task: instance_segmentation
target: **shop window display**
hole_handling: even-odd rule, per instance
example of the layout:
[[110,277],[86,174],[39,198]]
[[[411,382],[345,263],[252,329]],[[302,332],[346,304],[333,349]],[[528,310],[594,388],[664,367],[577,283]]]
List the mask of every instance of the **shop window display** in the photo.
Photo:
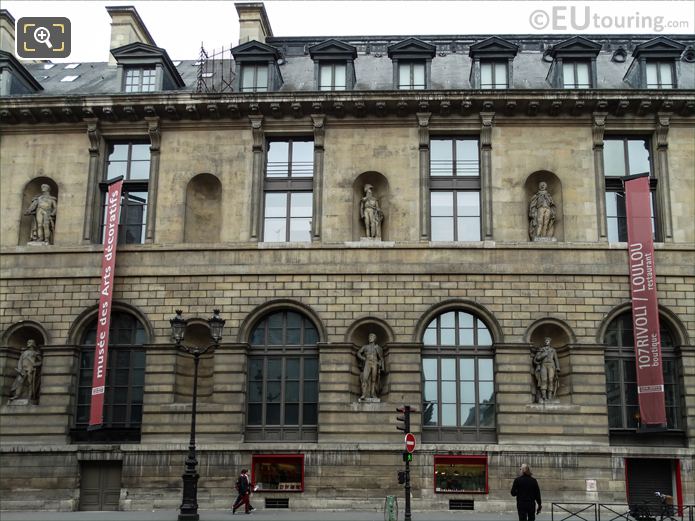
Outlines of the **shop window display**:
[[435,492],[440,493],[488,493],[487,472],[487,458],[484,456],[435,456],[434,463],[434,475]]
[[253,459],[252,481],[254,485],[254,490],[259,492],[266,491],[283,491],[302,492],[304,488],[304,455],[255,455]]

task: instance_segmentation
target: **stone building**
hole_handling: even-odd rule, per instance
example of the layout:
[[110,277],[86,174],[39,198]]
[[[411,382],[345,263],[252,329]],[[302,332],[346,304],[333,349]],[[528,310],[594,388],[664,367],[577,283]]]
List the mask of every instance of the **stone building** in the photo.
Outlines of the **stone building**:
[[[695,40],[682,36],[456,36],[315,38],[274,36],[262,3],[237,4],[242,40],[231,52],[196,61],[174,61],[158,46],[133,7],[107,7],[112,19],[111,48],[103,63],[23,63],[14,58],[14,19],[2,11],[0,66],[1,269],[0,438],[2,509],[145,509],[178,507],[191,418],[193,363],[171,340],[170,319],[178,308],[188,320],[185,343],[201,347],[209,344],[207,318],[216,307],[226,321],[221,344],[200,357],[197,433],[200,508],[228,508],[232,483],[241,468],[250,467],[259,507],[380,509],[386,495],[403,495],[396,474],[402,467],[403,434],[397,430],[396,408],[410,403],[417,444],[411,470],[414,510],[461,508],[489,511],[514,509],[509,486],[522,462],[530,463],[543,488],[544,502],[634,503],[656,490],[672,493],[679,502],[694,503],[695,418]],[[668,423],[666,432],[641,432],[636,393],[622,176],[649,171]],[[124,175],[103,428],[87,430],[99,296],[106,182]],[[359,351],[373,332],[384,354],[375,398],[361,400]],[[532,357],[547,337],[558,355],[559,379],[545,400],[538,396]],[[25,398],[15,399],[19,353],[30,339],[41,348],[35,386]],[[41,223],[30,210],[44,184],[58,209]],[[360,212],[368,191],[378,203],[377,235],[366,230]],[[538,232],[534,196],[542,182],[554,204]]]

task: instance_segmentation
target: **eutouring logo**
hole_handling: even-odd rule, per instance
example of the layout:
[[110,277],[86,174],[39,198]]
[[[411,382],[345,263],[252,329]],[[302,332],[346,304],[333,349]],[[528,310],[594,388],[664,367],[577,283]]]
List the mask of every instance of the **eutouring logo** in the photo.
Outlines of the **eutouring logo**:
[[638,11],[627,13],[612,14],[608,13],[594,12],[591,6],[553,6],[548,9],[536,9],[529,15],[529,24],[533,29],[541,31],[553,30],[562,31],[596,31],[600,32],[604,30],[616,31],[651,32],[661,32],[667,29],[671,30],[678,29],[687,29],[690,24],[685,20],[666,20],[663,16],[642,14]]

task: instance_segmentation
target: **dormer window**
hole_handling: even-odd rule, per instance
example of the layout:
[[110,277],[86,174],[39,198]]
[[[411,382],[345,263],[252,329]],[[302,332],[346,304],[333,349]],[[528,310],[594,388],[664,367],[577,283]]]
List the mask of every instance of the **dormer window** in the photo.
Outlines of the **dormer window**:
[[156,90],[156,71],[155,67],[143,68],[130,67],[125,69],[125,79],[124,92],[152,92]]
[[553,59],[547,78],[550,85],[556,88],[573,89],[585,89],[594,88],[597,82],[596,59],[601,49],[602,45],[582,37],[577,36],[564,41],[552,47],[549,54]]
[[408,61],[410,62],[400,62],[398,65],[398,90],[414,90],[425,89],[427,85],[426,83],[425,64],[424,62]]
[[571,61],[567,62],[563,62],[562,68],[563,88],[570,89],[584,89],[591,88],[590,66],[590,62],[586,61]]
[[507,63],[496,61],[486,61],[480,63],[480,87],[483,89],[504,89],[508,88]]
[[346,65],[343,63],[325,63],[319,65],[319,90],[323,91],[346,90]]
[[164,49],[140,42],[136,42],[111,50],[111,54],[116,58],[121,88],[121,92],[130,93],[143,93],[178,89],[186,86],[175,66]]
[[671,89],[675,88],[673,69],[673,62],[659,61],[648,61],[646,64],[646,87],[649,89],[655,89],[659,88],[664,89]]
[[341,91],[350,90],[354,87],[355,81],[354,61],[357,55],[356,48],[343,42],[331,39],[309,48],[310,55],[314,63],[316,84],[319,91]]
[[411,38],[393,45],[388,48],[388,54],[393,63],[394,84],[394,88],[401,90],[419,90],[431,88],[431,61],[435,54],[436,50],[435,46],[413,38]]
[[241,68],[241,81],[240,92],[268,92],[268,64],[244,64]]
[[513,61],[518,51],[518,46],[497,37],[491,37],[470,46],[469,55],[473,59],[471,70],[470,83],[473,88],[488,89],[508,89],[512,84],[512,70]]
[[651,89],[674,89],[678,87],[676,63],[685,49],[685,45],[665,37],[658,37],[636,46],[633,55],[634,59],[625,75],[624,80],[633,87]]
[[253,40],[231,49],[236,65],[236,77],[233,89],[243,93],[264,92],[270,92],[279,90],[283,82],[279,66],[280,54],[276,48],[260,42]]
[[22,94],[35,93],[44,89],[22,63],[17,60],[12,53],[0,50],[0,96],[8,96],[16,94]]

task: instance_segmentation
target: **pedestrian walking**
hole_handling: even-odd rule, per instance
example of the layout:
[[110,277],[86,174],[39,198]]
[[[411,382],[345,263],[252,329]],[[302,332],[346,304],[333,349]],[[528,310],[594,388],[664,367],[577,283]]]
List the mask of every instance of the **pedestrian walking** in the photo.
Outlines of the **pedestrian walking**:
[[511,495],[516,497],[518,515],[519,521],[534,521],[537,514],[540,514],[542,508],[540,488],[536,479],[532,477],[532,473],[528,464],[525,463],[520,466],[520,475],[514,481],[511,491]]
[[251,487],[250,480],[248,476],[248,469],[242,469],[236,484],[236,488],[238,495],[232,507],[233,514],[235,514],[237,509],[243,504],[245,508],[245,513],[248,514],[255,509],[250,503],[250,497]]

